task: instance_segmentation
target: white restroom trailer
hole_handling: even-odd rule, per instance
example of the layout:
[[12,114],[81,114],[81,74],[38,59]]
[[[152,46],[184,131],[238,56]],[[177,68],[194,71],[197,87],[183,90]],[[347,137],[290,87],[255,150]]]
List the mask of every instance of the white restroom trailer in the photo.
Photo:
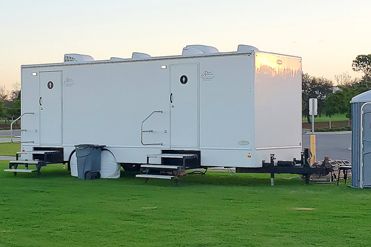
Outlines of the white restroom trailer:
[[215,48],[203,46],[186,46],[181,56],[151,57],[145,54],[135,53],[131,59],[113,58],[109,60],[95,61],[91,57],[72,54],[65,56],[65,62],[22,66],[22,115],[22,150],[25,154],[34,150],[58,148],[63,151],[63,161],[68,162],[76,145],[86,143],[104,145],[113,153],[119,164],[145,164],[149,155],[162,153],[169,150],[173,153],[195,152],[199,154],[199,167],[229,167],[258,168],[274,154],[277,160],[292,160],[300,157],[302,150],[301,99],[302,70],[300,57],[259,51],[253,47],[240,45],[237,52],[218,52]]

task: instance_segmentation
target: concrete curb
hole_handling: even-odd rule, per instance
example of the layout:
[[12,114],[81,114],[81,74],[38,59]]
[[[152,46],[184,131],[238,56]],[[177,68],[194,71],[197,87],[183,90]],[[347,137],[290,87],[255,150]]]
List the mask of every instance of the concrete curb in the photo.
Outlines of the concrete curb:
[[[335,135],[346,134],[350,134],[353,132],[351,131],[336,131],[332,132],[315,132],[316,135],[326,134],[327,135]],[[312,133],[310,132],[303,132],[303,135],[309,135]]]

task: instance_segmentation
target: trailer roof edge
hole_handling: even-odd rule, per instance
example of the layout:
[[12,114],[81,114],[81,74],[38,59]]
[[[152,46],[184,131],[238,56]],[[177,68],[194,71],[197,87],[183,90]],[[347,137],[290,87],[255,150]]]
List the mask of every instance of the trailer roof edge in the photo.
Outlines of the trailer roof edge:
[[141,60],[132,60],[132,59],[120,61],[104,60],[98,60],[90,62],[76,63],[69,63],[67,64],[62,62],[60,63],[55,63],[35,64],[21,65],[21,68],[50,67],[69,66],[85,65],[108,64],[128,63],[133,62],[137,62],[156,61],[160,60],[181,59],[185,59],[198,58],[209,57],[232,56],[252,55],[254,53],[266,53],[278,55],[283,56],[291,57],[295,58],[302,59],[301,57],[297,56],[277,53],[271,52],[259,51],[255,51],[257,52],[239,52],[241,53],[233,52],[223,52],[216,54],[199,55],[191,56],[174,55],[170,56],[159,56]]

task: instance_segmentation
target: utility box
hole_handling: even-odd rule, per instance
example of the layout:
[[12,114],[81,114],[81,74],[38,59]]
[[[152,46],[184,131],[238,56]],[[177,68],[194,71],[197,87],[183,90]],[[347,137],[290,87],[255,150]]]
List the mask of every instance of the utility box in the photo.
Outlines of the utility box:
[[371,187],[371,90],[354,97],[351,102],[352,114],[352,186],[356,188],[362,188]]

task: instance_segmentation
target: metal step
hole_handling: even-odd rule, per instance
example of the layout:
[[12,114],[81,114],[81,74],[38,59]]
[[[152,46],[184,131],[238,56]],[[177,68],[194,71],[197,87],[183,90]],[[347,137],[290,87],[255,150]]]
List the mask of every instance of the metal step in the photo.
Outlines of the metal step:
[[174,176],[164,175],[160,175],[144,174],[139,174],[135,176],[138,178],[154,179],[158,179],[171,180],[176,177]]
[[177,166],[165,165],[157,164],[159,165],[155,164],[143,164],[142,163],[141,168],[145,168],[160,169],[179,170],[177,169],[181,168],[181,166]]
[[35,160],[28,160],[30,161],[22,160],[14,160],[16,161],[11,161],[8,163],[13,164],[33,164],[35,165],[39,163],[39,161]]
[[25,154],[41,154],[52,153],[56,153],[59,151],[24,151],[20,152],[17,152],[17,154],[22,154],[20,155]]
[[5,169],[4,172],[20,173],[29,173],[36,172],[36,170],[24,169]]
[[193,154],[150,154],[146,156],[149,158],[172,158],[176,159],[191,158],[197,158],[197,155]]

